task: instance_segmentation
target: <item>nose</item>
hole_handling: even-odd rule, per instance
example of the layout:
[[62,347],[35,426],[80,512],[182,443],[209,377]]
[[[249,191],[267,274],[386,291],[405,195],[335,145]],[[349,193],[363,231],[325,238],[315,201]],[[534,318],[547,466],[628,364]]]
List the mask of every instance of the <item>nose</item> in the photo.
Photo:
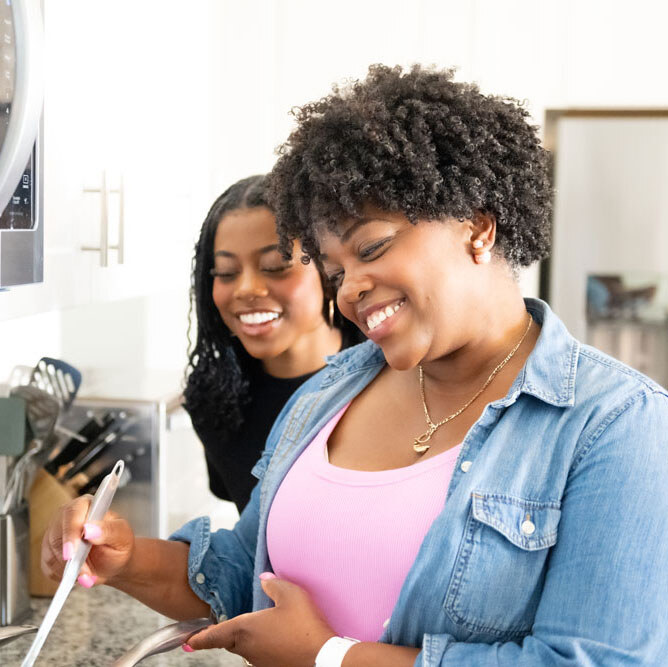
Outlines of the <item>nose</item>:
[[353,272],[347,271],[339,288],[338,292],[339,296],[345,303],[354,304],[361,300],[373,287],[372,282],[368,276],[360,272]]
[[262,276],[258,271],[249,270],[242,271],[235,287],[234,297],[240,299],[252,299],[268,296],[268,289]]

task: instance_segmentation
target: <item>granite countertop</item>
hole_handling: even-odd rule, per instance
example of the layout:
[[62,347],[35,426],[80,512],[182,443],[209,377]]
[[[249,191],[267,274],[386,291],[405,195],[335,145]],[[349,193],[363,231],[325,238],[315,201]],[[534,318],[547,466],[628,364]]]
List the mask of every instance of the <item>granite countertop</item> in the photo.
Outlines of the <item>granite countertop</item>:
[[[159,628],[173,622],[117,590],[103,586],[88,590],[75,586],[49,635],[36,663],[36,667],[108,667],[118,658],[142,639]],[[221,650],[204,651],[188,655],[179,648],[171,652],[152,656],[142,661],[142,665],[157,667],[175,667],[179,665],[203,667],[240,667],[244,664],[240,657]],[[0,646],[0,664],[4,667],[19,667],[34,637],[34,633],[16,639],[10,643]],[[46,612],[51,598],[31,598],[32,615],[22,623],[38,625]]]

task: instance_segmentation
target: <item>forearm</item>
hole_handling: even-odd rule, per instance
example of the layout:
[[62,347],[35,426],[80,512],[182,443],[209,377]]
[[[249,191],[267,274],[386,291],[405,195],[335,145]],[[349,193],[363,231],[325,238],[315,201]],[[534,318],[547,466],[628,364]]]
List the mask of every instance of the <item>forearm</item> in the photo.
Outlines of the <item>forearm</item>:
[[153,609],[164,615],[177,620],[208,616],[210,612],[209,606],[194,594],[189,585],[187,575],[189,545],[182,542],[145,538],[137,538],[131,559],[120,574],[106,582],[111,586],[128,594]]
[[382,643],[362,642],[351,647],[346,654],[342,663],[342,667],[376,667],[381,664],[385,667],[412,667],[419,652],[419,649],[391,645]]

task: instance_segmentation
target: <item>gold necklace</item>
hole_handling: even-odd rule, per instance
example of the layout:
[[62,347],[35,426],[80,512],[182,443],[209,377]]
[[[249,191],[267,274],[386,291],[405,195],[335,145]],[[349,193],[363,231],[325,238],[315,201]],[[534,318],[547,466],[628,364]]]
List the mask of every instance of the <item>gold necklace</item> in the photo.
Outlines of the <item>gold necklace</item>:
[[471,405],[482,392],[486,389],[493,379],[513,356],[519,348],[526,337],[531,327],[533,321],[531,315],[529,315],[529,321],[526,329],[523,335],[519,341],[510,352],[494,369],[478,392],[461,408],[438,423],[434,423],[430,417],[426,403],[424,389],[424,377],[422,364],[418,365],[419,373],[419,381],[420,391],[424,412],[428,430],[414,440],[413,448],[419,455],[424,453],[431,447],[427,443],[438,428],[455,418]]

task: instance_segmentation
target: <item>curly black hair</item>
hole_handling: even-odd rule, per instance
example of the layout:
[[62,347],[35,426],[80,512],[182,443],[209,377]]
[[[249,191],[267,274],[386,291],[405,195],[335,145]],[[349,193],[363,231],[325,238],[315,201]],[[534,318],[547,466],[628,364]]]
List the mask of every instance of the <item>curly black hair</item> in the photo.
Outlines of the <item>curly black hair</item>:
[[415,65],[409,70],[372,64],[365,79],[333,88],[332,94],[293,111],[298,125],[278,151],[280,157],[269,177],[269,198],[276,213],[281,251],[288,256],[293,239],[299,239],[307,257],[318,257],[317,224],[324,223],[334,233],[343,219],[360,217],[363,204],[370,203],[384,210],[403,212],[413,224],[419,219],[470,219],[477,213],[489,214],[496,220],[498,249],[512,267],[527,266],[549,253],[552,190],[549,173],[549,154],[541,147],[535,127],[528,123],[528,113],[516,99],[482,95],[475,84],[454,82],[452,69],[440,70]]
[[[260,363],[249,355],[237,338],[233,337],[221,317],[212,299],[213,278],[210,272],[214,265],[214,241],[219,222],[226,214],[240,209],[262,207],[271,209],[266,194],[266,176],[256,175],[241,180],[230,187],[214,201],[204,221],[195,247],[192,265],[188,335],[188,363],[185,370],[185,388],[183,394],[183,404],[195,427],[203,426],[232,434],[238,430],[243,421],[242,408],[248,400],[248,375],[252,364]],[[343,318],[335,307],[334,325],[343,331],[348,340],[359,340],[361,335],[353,325]],[[324,295],[323,316],[329,320],[329,302],[334,296],[331,286],[321,273]],[[194,348],[190,341],[193,309],[196,313],[197,333]]]

